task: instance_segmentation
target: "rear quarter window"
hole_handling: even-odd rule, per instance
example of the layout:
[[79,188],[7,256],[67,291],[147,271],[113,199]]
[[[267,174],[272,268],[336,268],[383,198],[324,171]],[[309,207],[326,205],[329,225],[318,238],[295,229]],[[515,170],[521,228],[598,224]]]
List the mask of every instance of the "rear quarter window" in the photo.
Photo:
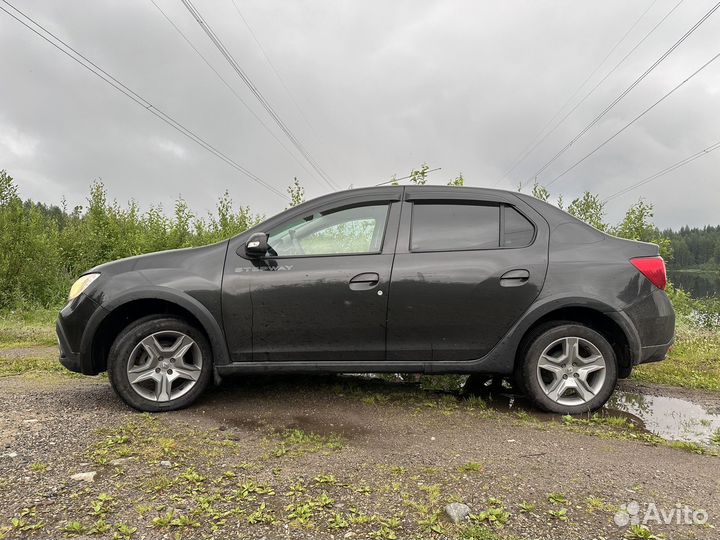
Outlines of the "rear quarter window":
[[528,246],[532,241],[534,237],[535,231],[534,225],[517,210],[509,206],[504,206],[503,232],[502,243],[503,247],[521,247]]

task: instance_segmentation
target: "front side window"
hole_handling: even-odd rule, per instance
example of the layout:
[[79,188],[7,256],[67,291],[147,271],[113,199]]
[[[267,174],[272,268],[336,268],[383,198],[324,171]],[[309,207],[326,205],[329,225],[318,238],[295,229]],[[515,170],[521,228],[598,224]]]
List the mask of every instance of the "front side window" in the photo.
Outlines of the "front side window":
[[424,203],[416,202],[413,206],[411,233],[411,251],[433,251],[490,249],[499,247],[500,215],[500,206],[496,204],[430,203]]
[[314,213],[284,224],[269,232],[269,255],[282,257],[293,256],[329,255],[373,253],[381,251],[383,238],[388,214],[388,204],[375,204]]

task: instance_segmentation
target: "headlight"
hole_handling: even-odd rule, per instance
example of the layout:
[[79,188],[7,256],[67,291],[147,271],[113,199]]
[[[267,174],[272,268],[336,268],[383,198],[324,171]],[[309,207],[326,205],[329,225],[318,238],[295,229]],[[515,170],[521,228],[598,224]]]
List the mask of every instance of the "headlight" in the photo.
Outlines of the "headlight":
[[101,275],[98,273],[89,273],[91,274],[86,274],[80,277],[72,286],[69,293],[68,300],[72,300],[78,296],[87,289],[90,284]]

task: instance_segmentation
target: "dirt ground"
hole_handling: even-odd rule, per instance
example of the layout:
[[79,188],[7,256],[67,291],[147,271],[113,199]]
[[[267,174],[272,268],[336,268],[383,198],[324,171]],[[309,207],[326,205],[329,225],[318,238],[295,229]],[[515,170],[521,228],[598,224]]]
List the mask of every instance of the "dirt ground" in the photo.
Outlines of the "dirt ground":
[[[707,512],[707,523],[648,523],[651,533],[669,538],[718,538],[720,521],[720,477],[717,473],[718,458],[659,443],[628,426],[606,421],[577,424],[489,407],[483,400],[423,390],[416,385],[353,377],[252,377],[225,381],[187,410],[157,415],[141,414],[126,407],[113,393],[105,377],[83,378],[43,372],[0,378],[0,538],[92,537],[97,538],[481,538],[607,538],[634,537],[629,526],[618,526],[615,519],[633,501],[639,503],[641,518],[650,504],[667,513],[681,507]],[[456,525],[447,518],[443,508],[452,501],[469,505],[472,516]],[[705,392],[704,405],[717,408],[720,400]],[[652,394],[663,389],[635,386],[633,390]],[[95,472],[92,480],[72,476]]]

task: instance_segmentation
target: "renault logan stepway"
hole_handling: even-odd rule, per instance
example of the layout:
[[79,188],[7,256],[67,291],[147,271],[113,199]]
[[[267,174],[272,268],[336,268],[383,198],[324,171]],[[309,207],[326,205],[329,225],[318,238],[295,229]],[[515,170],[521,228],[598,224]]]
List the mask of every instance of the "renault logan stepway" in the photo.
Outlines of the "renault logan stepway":
[[422,186],[364,188],[335,193],[298,205],[229,240],[204,247],[154,253],[111,262],[92,269],[77,280],[57,323],[61,363],[72,371],[93,375],[107,370],[114,391],[132,407],[146,411],[174,410],[191,404],[211,382],[227,375],[259,373],[397,372],[491,374],[509,377],[541,409],[566,415],[600,408],[612,393],[618,378],[628,377],[634,365],[665,359],[674,337],[674,312],[665,292],[665,266],[656,245],[616,238],[597,230],[553,206],[524,194],[490,189]]

